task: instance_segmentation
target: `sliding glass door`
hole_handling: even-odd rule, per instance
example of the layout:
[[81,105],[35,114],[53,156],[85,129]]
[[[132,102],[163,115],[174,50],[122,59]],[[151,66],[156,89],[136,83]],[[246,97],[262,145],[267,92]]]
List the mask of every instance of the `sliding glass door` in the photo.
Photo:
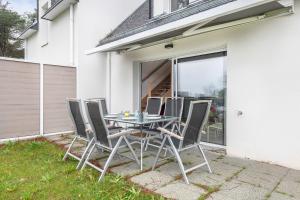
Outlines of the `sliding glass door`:
[[212,105],[207,126],[205,128],[206,134],[202,134],[202,141],[215,144],[225,145],[225,134],[226,90],[226,69],[224,63],[226,56],[226,52],[217,53],[183,58],[176,59],[174,62],[173,73],[174,96],[183,97],[185,98],[183,117],[183,121],[186,120],[189,108],[190,102],[197,100],[212,100]]

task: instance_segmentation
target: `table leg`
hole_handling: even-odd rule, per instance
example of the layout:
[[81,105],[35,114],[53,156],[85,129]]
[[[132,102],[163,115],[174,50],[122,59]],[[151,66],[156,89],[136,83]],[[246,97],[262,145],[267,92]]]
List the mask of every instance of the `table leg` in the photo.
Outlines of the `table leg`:
[[141,143],[141,150],[140,155],[141,153],[140,157],[141,155],[140,161],[141,159],[141,164],[140,169],[142,172],[143,168],[143,151],[144,145],[144,141],[142,138]]
[[[145,140],[141,139],[141,145],[140,160],[140,169],[142,172],[143,168],[143,155],[144,141]],[[142,138],[143,131],[143,128],[141,124],[140,129],[140,133]]]

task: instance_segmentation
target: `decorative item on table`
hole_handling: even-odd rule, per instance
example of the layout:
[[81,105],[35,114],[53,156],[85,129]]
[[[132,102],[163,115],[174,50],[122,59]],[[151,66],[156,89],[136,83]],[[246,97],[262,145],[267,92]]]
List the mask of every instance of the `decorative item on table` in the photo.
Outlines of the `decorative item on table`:
[[125,119],[126,118],[130,116],[130,112],[129,111],[125,111],[124,114]]
[[148,116],[148,112],[143,112],[143,119],[146,119]]
[[142,113],[138,111],[136,113],[136,117],[141,123],[143,120],[143,113]]

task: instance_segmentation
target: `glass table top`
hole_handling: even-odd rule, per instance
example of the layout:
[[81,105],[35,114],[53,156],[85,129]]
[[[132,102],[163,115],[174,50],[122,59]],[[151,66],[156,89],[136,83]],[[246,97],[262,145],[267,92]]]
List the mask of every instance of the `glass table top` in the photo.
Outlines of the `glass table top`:
[[162,116],[156,115],[154,116],[150,115],[146,117],[142,117],[142,116],[137,117],[133,115],[129,115],[128,117],[125,117],[124,114],[109,114],[104,116],[104,119],[110,121],[123,123],[140,125],[151,124],[153,123],[164,122],[174,121],[178,119],[177,117],[169,116]]

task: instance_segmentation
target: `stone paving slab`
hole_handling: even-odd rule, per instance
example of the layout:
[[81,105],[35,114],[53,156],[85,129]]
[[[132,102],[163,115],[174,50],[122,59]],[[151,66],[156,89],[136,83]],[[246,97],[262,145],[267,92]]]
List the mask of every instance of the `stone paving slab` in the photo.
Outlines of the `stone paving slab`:
[[256,187],[252,185],[234,180],[224,184],[217,193],[212,194],[208,199],[211,200],[264,200],[268,194],[269,191],[265,189],[260,187]]
[[300,199],[300,182],[297,182],[290,180],[283,179],[278,186],[276,190],[276,191],[281,193],[286,194],[289,196],[295,197],[296,199]]
[[282,167],[283,166],[273,165],[268,163],[253,161],[247,168],[247,169],[260,173],[268,174],[280,178],[284,176],[288,173],[288,168]]
[[182,181],[175,181],[155,191],[155,192],[163,195],[164,197],[172,199],[185,200],[196,200],[202,195],[206,193],[206,191],[201,188],[191,184],[189,185]]
[[[130,163],[122,165],[117,167],[114,167],[110,170],[113,172],[122,176],[131,176],[142,173],[141,172],[140,170],[140,166],[138,166],[136,162],[130,162]],[[152,167],[153,161],[153,157],[148,157],[143,159],[143,171],[147,171],[151,169]]]
[[211,164],[210,165],[213,173],[210,174],[205,166],[196,170],[190,174],[189,173],[188,177],[191,183],[205,185],[210,187],[214,187],[220,185],[221,185],[226,182],[226,180],[233,176],[233,174],[235,174],[242,170],[243,168],[225,164],[221,162],[217,162],[213,161],[209,163]]
[[[190,199],[229,200],[296,200],[300,199],[300,171],[293,170],[279,166],[266,163],[226,156],[220,151],[221,153],[205,151],[213,172],[209,174],[206,166],[187,174],[191,184],[187,185],[183,180],[179,167],[175,159],[171,159],[160,162],[155,170],[151,171],[154,159],[158,149],[150,147],[148,151],[144,153],[144,169],[141,173],[140,168],[134,161],[124,157],[120,157],[116,155],[111,164],[111,171],[120,175],[130,177],[131,181],[145,188],[172,199]],[[192,149],[181,153],[182,159],[186,169],[204,161],[201,155],[197,149]],[[51,141],[68,148],[74,136],[70,135],[56,136],[47,137]],[[92,159],[95,159],[103,165],[110,153],[95,150],[92,155]],[[74,151],[81,156],[85,148],[85,143],[79,142],[74,145]],[[138,157],[140,156],[140,144],[134,144],[133,147]],[[131,157],[130,151],[126,148],[119,151]],[[211,191],[214,187],[215,191]]]
[[257,187],[262,187],[269,190],[270,191],[272,191],[280,181],[280,178],[272,174],[268,174],[256,171],[253,171],[253,169],[248,168],[246,169],[240,173],[237,179],[242,182],[245,182],[253,185]]
[[175,178],[166,174],[159,172],[155,171],[151,171],[133,177],[132,176],[131,181],[135,183],[148,189],[153,191],[158,189],[165,185],[166,185],[172,181],[176,180],[175,179]]
[[[123,153],[121,154],[126,156],[126,157],[119,155],[115,155],[114,159],[111,161],[110,166],[111,167],[118,166],[124,164],[128,164],[126,163],[132,162],[137,166],[136,162],[131,159],[127,158],[129,157],[133,157],[131,153],[132,152],[125,152],[127,153]],[[101,165],[103,166],[106,162],[108,158],[109,154],[107,153],[103,154],[102,153],[102,158],[101,158],[97,160],[100,164]]]
[[[86,148],[86,144],[78,143],[75,142],[72,147],[72,148],[77,149],[81,148],[85,149]],[[65,145],[65,147],[67,148],[71,145],[69,144]]]
[[219,159],[217,159],[217,160],[225,164],[226,164],[239,167],[247,167],[256,162],[248,159],[237,158],[235,157],[230,157],[222,155],[221,154]]
[[[192,149],[185,151],[179,154],[182,156],[182,161],[187,163],[194,162],[204,161],[204,160],[200,152],[197,148],[192,148]],[[206,156],[208,161],[211,162],[213,160],[215,160],[223,154],[219,154],[212,152],[206,151]]]
[[63,139],[61,140],[56,140],[55,143],[61,145],[65,145],[69,146],[69,144],[73,141],[70,139]]
[[273,192],[268,200],[298,200],[298,197],[297,199],[294,197],[292,197],[288,195],[283,193]]
[[55,136],[50,136],[46,138],[50,141],[56,142],[55,141],[63,140],[62,139],[64,138],[60,135],[53,135]]
[[[166,174],[170,176],[177,177],[175,176],[181,175],[181,172],[177,163],[177,162],[172,161],[168,161],[166,162],[170,162],[166,164],[156,168],[155,171],[156,171]],[[158,163],[161,164],[161,163],[162,162]]]
[[300,170],[289,170],[286,177],[285,176],[284,180],[288,180],[293,181],[300,183]]

